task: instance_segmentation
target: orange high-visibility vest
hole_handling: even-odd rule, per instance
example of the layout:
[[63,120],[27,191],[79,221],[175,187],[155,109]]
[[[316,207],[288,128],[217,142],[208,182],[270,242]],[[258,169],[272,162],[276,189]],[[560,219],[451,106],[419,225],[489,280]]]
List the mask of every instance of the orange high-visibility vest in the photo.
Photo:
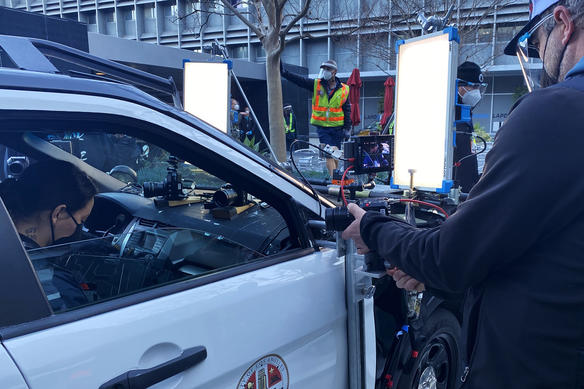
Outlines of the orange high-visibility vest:
[[344,115],[342,107],[349,95],[349,86],[343,83],[341,88],[337,89],[331,98],[329,99],[326,89],[322,87],[320,79],[316,79],[314,83],[314,90],[312,100],[312,114],[310,122],[311,124],[324,127],[336,127],[343,126],[344,122]]

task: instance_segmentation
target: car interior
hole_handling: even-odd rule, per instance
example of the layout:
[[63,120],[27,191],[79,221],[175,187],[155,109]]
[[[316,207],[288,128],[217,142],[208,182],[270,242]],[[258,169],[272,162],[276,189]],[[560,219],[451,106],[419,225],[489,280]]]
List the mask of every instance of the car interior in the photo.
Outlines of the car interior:
[[[87,304],[114,298],[179,280],[204,276],[306,246],[306,237],[299,233],[298,223],[290,220],[291,210],[271,191],[256,182],[245,182],[240,171],[225,162],[192,152],[193,158],[184,160],[185,150],[172,150],[135,136],[125,128],[104,127],[77,122],[48,122],[23,127],[21,123],[11,130],[0,133],[0,156],[3,162],[0,179],[19,178],[29,166],[52,158],[69,161],[87,173],[98,189],[93,208],[80,234],[48,246],[29,249],[28,254],[44,287],[42,270],[50,269],[49,278],[66,273],[82,291]],[[51,305],[55,312],[77,308],[71,304]],[[177,177],[183,185],[179,191],[175,190]],[[211,167],[213,174],[202,167]]]

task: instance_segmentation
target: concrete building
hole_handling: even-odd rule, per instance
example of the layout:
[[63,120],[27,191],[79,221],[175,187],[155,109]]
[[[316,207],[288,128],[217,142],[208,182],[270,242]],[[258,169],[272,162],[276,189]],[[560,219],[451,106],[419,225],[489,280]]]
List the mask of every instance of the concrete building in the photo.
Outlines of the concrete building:
[[[383,93],[383,82],[387,76],[395,74],[395,57],[392,53],[396,38],[388,30],[399,33],[413,28],[415,34],[419,34],[419,28],[414,22],[404,23],[404,16],[392,7],[392,0],[313,0],[310,17],[305,18],[290,33],[291,37],[297,35],[299,31],[310,32],[312,38],[293,42],[287,46],[283,54],[283,62],[308,68],[310,76],[316,76],[320,63],[329,58],[335,59],[339,65],[339,77],[346,80],[353,68],[358,67],[364,82],[361,101],[362,127],[378,119]],[[265,54],[258,40],[242,21],[232,15],[223,15],[220,8],[204,9],[212,13],[200,13],[201,1],[182,0],[0,0],[0,5],[85,22],[91,32],[148,43],[199,51],[216,40],[226,45],[232,58],[256,62],[265,62]],[[528,18],[528,1],[501,2],[485,19],[476,16],[495,2],[458,0],[458,11],[454,13],[453,22],[469,15],[470,6],[478,27],[474,36],[466,37],[460,51],[460,60],[472,60],[486,67],[489,87],[485,96],[475,111],[475,120],[489,132],[495,132],[504,120],[511,105],[522,91],[523,81],[515,58],[499,55],[508,41]],[[93,51],[100,54],[117,53],[117,60],[123,60],[124,49],[113,41],[90,34],[89,45],[94,47]],[[388,58],[381,58],[372,54],[371,43],[387,48]],[[296,111],[308,113],[310,102],[306,97],[306,106]],[[245,2],[233,3],[243,11],[248,11]],[[298,8],[303,0],[291,0]],[[353,26],[356,33],[346,34]],[[156,58],[151,59],[151,65],[156,66]],[[375,25],[366,25],[375,19]],[[390,18],[388,9],[393,10]]]

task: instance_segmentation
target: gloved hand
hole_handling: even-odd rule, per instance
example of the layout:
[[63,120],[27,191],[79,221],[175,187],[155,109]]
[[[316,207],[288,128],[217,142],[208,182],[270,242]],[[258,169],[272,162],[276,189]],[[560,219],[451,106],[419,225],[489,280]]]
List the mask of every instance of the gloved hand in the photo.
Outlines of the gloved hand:
[[347,141],[350,137],[352,135],[352,131],[351,128],[345,128],[343,129],[344,135],[344,140]]

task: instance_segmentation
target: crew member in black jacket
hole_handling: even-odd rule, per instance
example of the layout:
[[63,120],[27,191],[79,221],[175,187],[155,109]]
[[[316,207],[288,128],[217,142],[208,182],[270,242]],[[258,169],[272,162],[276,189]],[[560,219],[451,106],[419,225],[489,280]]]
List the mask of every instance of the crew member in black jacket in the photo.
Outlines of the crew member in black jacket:
[[[431,229],[418,229],[351,205],[349,209],[357,220],[343,232],[343,237],[354,239],[359,252],[374,251],[388,259],[400,269],[390,271],[398,285],[412,289],[420,286],[419,280],[429,288],[450,292],[466,292],[463,328],[464,356],[463,388],[522,388],[584,388],[584,176],[581,171],[584,163],[584,1],[572,0],[566,2],[536,0],[532,2],[530,21],[505,49],[505,54],[519,54],[519,58],[539,55],[548,76],[559,84],[533,91],[518,102],[501,128],[487,157],[483,175],[456,212],[439,227]],[[525,68],[526,79],[530,76],[529,68]]]
[[[473,154],[471,145],[472,141],[473,126],[472,117],[467,121],[461,120],[461,109],[458,105],[456,108],[456,145],[454,149],[454,158],[453,177],[455,181],[455,185],[459,185],[464,193],[468,193],[479,179],[477,155]],[[471,107],[471,111],[480,101],[487,85],[484,81],[483,75],[479,66],[473,62],[467,61],[458,66],[457,70],[458,88],[458,100],[460,104],[463,104]]]

